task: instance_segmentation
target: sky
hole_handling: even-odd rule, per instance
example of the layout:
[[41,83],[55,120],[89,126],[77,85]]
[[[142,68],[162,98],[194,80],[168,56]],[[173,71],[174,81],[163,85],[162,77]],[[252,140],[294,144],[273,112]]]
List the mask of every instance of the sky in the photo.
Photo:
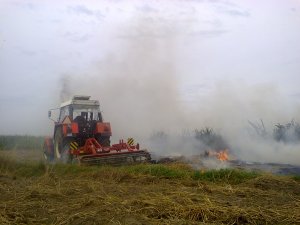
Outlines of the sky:
[[105,119],[111,122],[118,138],[128,130],[133,135],[138,135],[143,128],[144,121],[148,121],[145,133],[150,133],[156,129],[182,129],[208,125],[223,127],[229,127],[237,117],[242,121],[264,119],[272,124],[299,118],[300,90],[300,0],[294,0],[171,0],[135,0],[78,0],[70,1],[0,0],[0,134],[52,135],[54,123],[47,118],[48,109],[57,107],[63,101],[75,94],[87,94],[100,100]]

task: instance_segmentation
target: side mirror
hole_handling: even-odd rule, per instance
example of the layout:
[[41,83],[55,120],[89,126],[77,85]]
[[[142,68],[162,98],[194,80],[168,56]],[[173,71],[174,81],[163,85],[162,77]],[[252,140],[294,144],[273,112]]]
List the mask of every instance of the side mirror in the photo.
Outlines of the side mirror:
[[51,116],[51,111],[49,109],[48,114],[48,118],[52,117]]

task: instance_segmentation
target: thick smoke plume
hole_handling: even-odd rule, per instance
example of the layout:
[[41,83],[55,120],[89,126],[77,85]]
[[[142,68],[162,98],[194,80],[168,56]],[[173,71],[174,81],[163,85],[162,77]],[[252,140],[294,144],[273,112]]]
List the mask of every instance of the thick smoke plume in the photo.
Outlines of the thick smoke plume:
[[60,87],[61,85],[60,94],[60,101],[63,102],[67,100],[71,97],[71,91],[70,87],[71,81],[71,76],[70,76],[66,74],[62,75],[59,81]]
[[[240,81],[217,81],[209,92],[201,96],[191,104],[186,102],[182,96],[180,80],[190,71],[179,72],[178,67],[181,63],[179,59],[181,53],[177,47],[177,40],[176,36],[164,34],[163,38],[157,39],[154,34],[160,31],[161,27],[149,26],[143,22],[143,30],[149,35],[130,36],[138,31],[140,26],[136,28],[128,28],[127,36],[122,36],[122,40],[117,44],[114,53],[102,59],[99,63],[84,74],[77,74],[71,78],[63,78],[64,83],[68,82],[72,86],[64,85],[61,94],[61,99],[76,94],[85,94],[90,95],[95,99],[99,99],[105,120],[111,122],[113,133],[113,141],[117,141],[121,138],[134,137],[151,151],[159,155],[192,155],[203,151],[203,144],[194,138],[194,130],[206,127],[211,127],[226,140],[230,147],[229,151],[237,158],[245,160],[269,162],[278,162],[299,164],[298,160],[300,157],[299,144],[280,143],[269,137],[256,137],[249,134],[249,125],[248,121],[263,120],[267,129],[272,130],[275,123],[283,123],[292,119],[300,122],[300,113],[299,106],[293,104],[287,96],[275,85],[270,83],[255,85]],[[166,136],[161,139],[153,138],[157,132],[163,132]],[[203,75],[199,73],[199,81]]]

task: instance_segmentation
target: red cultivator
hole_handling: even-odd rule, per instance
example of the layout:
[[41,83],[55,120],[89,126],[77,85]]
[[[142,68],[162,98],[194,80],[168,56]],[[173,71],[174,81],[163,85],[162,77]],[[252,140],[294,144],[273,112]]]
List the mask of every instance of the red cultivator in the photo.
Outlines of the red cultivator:
[[130,145],[122,140],[118,144],[114,144],[109,147],[103,147],[99,144],[95,138],[90,138],[86,140],[85,145],[75,150],[70,150],[70,153],[82,163],[95,164],[117,164],[130,163],[150,161],[151,157],[147,151],[143,150],[139,150],[139,144],[135,145]]

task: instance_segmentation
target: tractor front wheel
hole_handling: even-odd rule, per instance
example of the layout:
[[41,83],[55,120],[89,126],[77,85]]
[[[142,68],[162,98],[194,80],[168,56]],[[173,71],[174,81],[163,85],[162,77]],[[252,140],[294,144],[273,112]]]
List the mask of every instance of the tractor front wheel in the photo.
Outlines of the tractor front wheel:
[[52,138],[46,138],[43,145],[43,153],[44,157],[47,162],[52,162],[54,157],[53,156],[54,152],[53,151],[53,142]]
[[48,149],[47,150],[47,146],[44,145],[43,150],[44,160],[45,158],[46,162],[52,162],[53,160],[53,155],[50,155]]
[[55,134],[54,145],[54,149],[55,159],[64,163],[69,163],[71,162],[73,157],[72,156],[69,151],[70,149],[70,144],[72,141],[72,139],[68,138],[64,138],[61,130],[57,130]]
[[73,157],[74,156],[70,154],[70,144],[72,141],[71,139],[67,139],[65,140],[64,141],[63,146],[63,150],[61,156],[61,158],[62,162],[67,163],[72,163]]
[[63,142],[62,132],[60,129],[55,132],[54,143],[54,152],[55,158],[56,160],[60,160],[61,158],[61,156],[63,145],[62,141]]

